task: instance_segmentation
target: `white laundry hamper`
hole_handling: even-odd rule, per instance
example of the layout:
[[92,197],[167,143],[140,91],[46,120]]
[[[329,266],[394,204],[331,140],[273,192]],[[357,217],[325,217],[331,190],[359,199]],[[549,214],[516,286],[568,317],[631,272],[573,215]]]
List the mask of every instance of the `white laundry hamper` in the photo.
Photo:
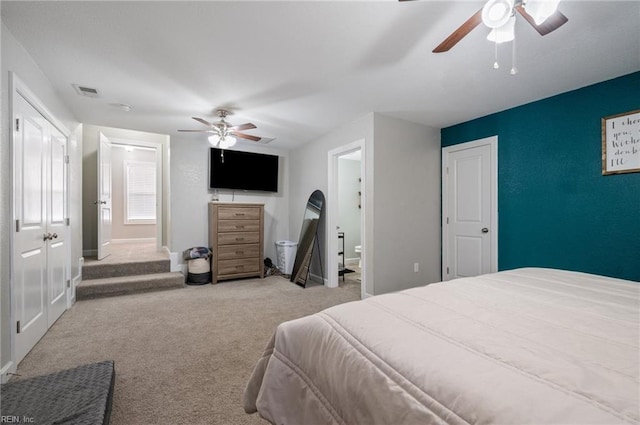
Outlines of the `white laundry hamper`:
[[289,276],[292,272],[293,266],[295,259],[297,244],[296,242],[285,240],[281,240],[275,242],[277,254],[277,267],[280,271],[282,273]]

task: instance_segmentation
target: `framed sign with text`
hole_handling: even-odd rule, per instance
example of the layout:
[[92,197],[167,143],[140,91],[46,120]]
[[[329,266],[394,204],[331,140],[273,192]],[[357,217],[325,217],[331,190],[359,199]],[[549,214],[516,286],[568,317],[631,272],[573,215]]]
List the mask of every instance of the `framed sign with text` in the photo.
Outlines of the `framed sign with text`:
[[636,110],[602,118],[602,175],[640,172],[640,110]]

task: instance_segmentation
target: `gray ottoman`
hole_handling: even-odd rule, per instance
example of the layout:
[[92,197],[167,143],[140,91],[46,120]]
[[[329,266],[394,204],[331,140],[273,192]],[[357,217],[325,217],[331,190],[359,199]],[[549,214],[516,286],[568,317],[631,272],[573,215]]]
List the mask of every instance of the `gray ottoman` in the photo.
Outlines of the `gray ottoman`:
[[0,395],[3,418],[11,417],[19,418],[19,423],[28,423],[42,425],[105,425],[109,423],[113,395],[115,376],[114,361],[103,362],[90,364],[42,376],[9,382],[0,388]]

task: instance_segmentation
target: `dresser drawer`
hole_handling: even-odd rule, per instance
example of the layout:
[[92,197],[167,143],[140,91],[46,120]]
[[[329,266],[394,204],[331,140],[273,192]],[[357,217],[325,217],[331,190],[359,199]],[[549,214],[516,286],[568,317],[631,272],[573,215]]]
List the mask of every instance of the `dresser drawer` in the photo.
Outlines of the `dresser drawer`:
[[260,229],[260,220],[219,220],[218,225],[218,232],[258,232]]
[[246,244],[244,245],[224,245],[219,247],[217,254],[219,260],[237,259],[248,258],[258,258],[260,255],[260,248],[259,244]]
[[231,275],[235,274],[246,273],[259,272],[260,268],[260,261],[256,258],[251,259],[220,260],[219,259],[217,274],[220,275]]
[[261,217],[261,207],[219,207],[218,212],[218,220],[259,220]]
[[243,244],[260,243],[260,236],[259,232],[230,232],[228,233],[218,233],[217,238],[218,245]]

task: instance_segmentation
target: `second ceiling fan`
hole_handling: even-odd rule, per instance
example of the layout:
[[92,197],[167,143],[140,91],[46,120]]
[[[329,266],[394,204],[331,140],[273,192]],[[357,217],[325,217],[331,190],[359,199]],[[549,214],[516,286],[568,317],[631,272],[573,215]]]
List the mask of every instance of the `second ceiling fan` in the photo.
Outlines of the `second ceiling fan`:
[[483,8],[479,10],[458,28],[433,50],[434,54],[448,51],[453,47],[481,23],[492,29],[489,39],[496,42],[509,41],[501,38],[501,32],[505,33],[509,31],[513,35],[513,27],[516,13],[520,14],[529,24],[535,28],[540,35],[546,35],[568,22],[568,18],[558,11],[557,7],[560,0],[488,0]]

